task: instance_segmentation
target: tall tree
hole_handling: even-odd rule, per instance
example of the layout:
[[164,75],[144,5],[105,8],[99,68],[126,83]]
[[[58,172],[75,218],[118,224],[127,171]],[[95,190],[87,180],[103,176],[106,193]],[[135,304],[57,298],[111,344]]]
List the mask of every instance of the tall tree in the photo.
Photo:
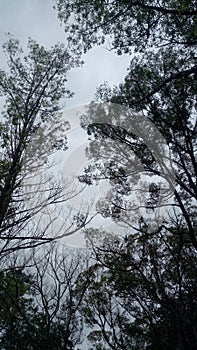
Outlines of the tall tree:
[[[28,53],[24,54],[18,41],[10,37],[3,47],[7,58],[7,71],[0,71],[0,92],[5,103],[0,124],[0,216],[1,256],[17,249],[38,245],[51,240],[52,234],[49,228],[55,219],[48,207],[64,201],[74,195],[74,190],[64,183],[50,175],[48,167],[48,156],[58,149],[66,149],[66,132],[69,124],[63,120],[59,112],[61,99],[67,97],[71,97],[72,93],[66,89],[67,74],[70,69],[81,64],[78,55],[70,54],[62,44],[57,44],[49,50],[30,39],[27,46]],[[65,235],[75,230],[70,223],[64,230]]]
[[[197,172],[196,165],[196,144],[197,124],[195,118],[195,106],[196,90],[194,77],[179,81],[175,81],[150,98],[147,103],[144,99],[141,103],[137,114],[129,107],[124,108],[124,103],[132,103],[135,98],[135,94],[144,93],[152,81],[147,79],[142,67],[134,68],[126,79],[126,83],[109,93],[109,89],[101,88],[99,92],[104,106],[92,103],[85,118],[83,118],[82,124],[91,136],[90,144],[87,153],[92,162],[86,169],[80,180],[90,184],[105,179],[109,181],[111,188],[106,197],[98,203],[98,209],[105,216],[111,216],[115,221],[123,222],[139,230],[144,220],[149,226],[151,216],[153,220],[150,230],[154,229],[154,221],[158,229],[169,222],[170,228],[173,220],[179,225],[181,235],[184,231],[188,235],[197,249],[196,224],[196,202],[197,198],[196,185]],[[159,76],[158,70],[153,68],[149,70],[149,75]],[[123,103],[123,107],[119,106],[116,102]],[[169,196],[174,197],[174,201],[170,200]],[[134,191],[138,197],[133,197]],[[153,124],[150,129],[149,121]],[[163,150],[167,145],[168,151]],[[143,208],[140,213],[138,208]],[[161,217],[157,216],[160,211]],[[161,220],[162,214],[165,219]],[[139,70],[141,79],[139,81]]]
[[[99,101],[116,103],[127,106],[136,112],[142,113],[147,120],[152,122],[165,140],[169,148],[174,168],[176,183],[174,189],[175,201],[172,206],[177,207],[175,211],[177,219],[182,227],[180,232],[187,231],[193,244],[197,249],[196,224],[197,175],[196,160],[196,135],[197,131],[196,110],[196,76],[197,70],[196,51],[197,41],[196,2],[192,1],[135,1],[111,1],[71,2],[64,0],[57,0],[57,9],[60,20],[65,23],[66,30],[71,34],[69,38],[73,45],[80,44],[86,51],[96,44],[103,44],[109,38],[111,48],[119,54],[128,53],[132,56],[129,72],[123,84],[113,89],[104,86],[99,89],[97,96]],[[147,174],[156,175],[160,177],[157,181],[153,180],[150,189],[150,208],[157,204],[161,187],[159,183],[163,181],[158,162],[146,141],[140,138],[133,126],[133,121],[129,124],[128,114],[123,111],[123,117],[117,114],[116,119],[124,118],[125,122],[113,125],[115,111],[106,113],[105,108],[91,106],[85,125],[89,131],[97,137],[97,144],[92,142],[89,149],[90,158],[94,158],[94,166],[87,169],[83,180],[90,184],[92,179],[109,178],[114,187],[108,197],[109,206],[102,202],[104,215],[121,216],[122,212],[127,212],[127,219],[130,215],[131,201],[126,206],[124,195],[131,194],[136,183],[136,171],[129,168],[129,150],[133,152],[141,161]],[[117,142],[124,144],[124,161],[120,162],[122,151],[118,154],[111,155],[109,150],[118,148]],[[103,150],[107,148],[106,155],[107,160],[104,165],[97,161],[103,159]],[[102,119],[98,124],[98,115],[103,112]],[[132,157],[130,157],[130,163],[136,164]],[[114,141],[115,146],[110,145],[110,139]],[[104,146],[104,138],[108,140]],[[129,178],[128,170],[132,171]],[[139,126],[142,121],[139,117]],[[68,20],[72,17],[72,23]],[[126,131],[124,125],[127,125]]]
[[[89,184],[105,179],[109,180],[111,190],[100,204],[98,208],[104,216],[109,216],[118,222],[127,224],[128,236],[122,240],[110,241],[103,247],[95,248],[95,256],[98,262],[86,275],[91,281],[85,295],[82,312],[85,316],[87,324],[95,329],[90,330],[89,338],[96,349],[190,349],[196,349],[196,330],[194,326],[196,317],[196,270],[197,228],[196,202],[197,196],[196,140],[197,132],[196,107],[197,88],[196,84],[197,66],[196,50],[197,44],[197,9],[195,1],[116,1],[75,1],[57,0],[57,7],[59,18],[64,24],[70,42],[82,51],[87,51],[95,45],[105,45],[118,54],[128,53],[131,57],[131,61],[127,76],[123,84],[113,89],[105,85],[101,86],[98,90],[96,98],[101,104],[92,103],[82,123],[91,137],[90,145],[87,151],[92,162],[85,170],[81,180]],[[173,187],[174,200],[160,203],[163,178]],[[161,204],[163,208],[164,220],[157,220],[156,226],[150,224],[150,211],[156,212]],[[138,189],[137,205],[144,208],[141,216],[136,214],[132,193]],[[162,150],[162,144],[170,153],[162,153],[162,157],[158,157],[158,151]],[[154,138],[154,129],[160,133],[162,139]],[[141,184],[145,174],[149,177],[147,184]],[[90,238],[95,232],[91,229]],[[148,128],[151,122],[154,128]],[[84,273],[81,281],[83,285]]]

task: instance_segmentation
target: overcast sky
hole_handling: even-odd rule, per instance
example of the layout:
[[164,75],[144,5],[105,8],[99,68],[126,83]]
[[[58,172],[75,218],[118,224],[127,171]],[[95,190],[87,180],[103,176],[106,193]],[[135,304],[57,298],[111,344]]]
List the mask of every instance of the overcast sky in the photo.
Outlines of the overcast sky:
[[[66,39],[63,27],[60,26],[60,22],[57,18],[57,14],[53,7],[55,0],[0,0],[0,45],[7,40],[5,33],[11,32],[25,47],[29,36],[45,46],[49,47],[59,41],[65,43]],[[114,53],[108,51],[103,47],[97,47],[88,52],[83,58],[85,62],[82,68],[74,69],[69,75],[69,88],[75,93],[75,97],[67,102],[68,107],[90,102],[94,95],[96,88],[105,81],[107,81],[112,85],[118,84],[124,79],[129,61],[129,56],[118,56]],[[0,68],[3,68],[2,54],[1,56],[1,61]]]

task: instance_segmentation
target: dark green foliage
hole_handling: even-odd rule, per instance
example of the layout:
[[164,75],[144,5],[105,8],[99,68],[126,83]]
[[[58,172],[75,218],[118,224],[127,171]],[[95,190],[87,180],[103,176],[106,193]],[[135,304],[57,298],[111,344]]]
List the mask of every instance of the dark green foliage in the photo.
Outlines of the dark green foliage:
[[[98,89],[96,98],[101,104],[92,103],[82,121],[91,139],[88,154],[93,162],[88,166],[80,180],[90,185],[103,179],[108,179],[111,189],[105,198],[98,203],[97,208],[101,214],[127,226],[128,235],[124,238],[114,238],[115,231],[97,247],[94,241],[106,234],[98,230],[88,229],[96,263],[80,274],[74,261],[70,265],[64,260],[48,260],[49,265],[37,266],[35,276],[28,276],[22,271],[1,272],[0,345],[2,349],[11,350],[73,349],[79,342],[76,327],[81,332],[83,318],[88,326],[88,339],[95,350],[196,350],[197,338],[197,296],[196,277],[197,221],[196,212],[197,186],[196,147],[197,125],[196,121],[197,75],[197,10],[196,1],[156,1],[108,0],[76,1],[57,0],[58,16],[65,26],[72,52],[77,49],[79,53],[89,50],[95,44],[105,44],[109,38],[110,48],[118,54],[128,53],[133,56],[124,83],[112,89],[105,84]],[[78,58],[73,58],[60,46],[56,46],[49,52],[34,42],[29,40],[29,55],[21,60],[18,41],[10,40],[5,47],[9,57],[10,75],[1,71],[0,89],[6,100],[5,118],[0,127],[1,148],[0,171],[1,208],[0,221],[2,233],[7,233],[4,249],[18,249],[16,244],[6,247],[18,233],[13,227],[19,228],[19,233],[24,229],[23,222],[29,221],[29,216],[17,216],[24,203],[15,201],[21,193],[22,172],[27,148],[40,125],[53,123],[60,99],[69,92],[65,90],[65,73],[78,62]],[[165,199],[161,202],[162,183],[166,179],[173,196],[169,202]],[[62,135],[45,150],[47,155],[65,145]],[[161,221],[151,217],[150,212],[155,213],[160,206],[167,208]],[[137,187],[140,194],[134,207],[130,196]],[[48,295],[46,279],[52,273],[54,283]],[[165,164],[161,145],[168,146],[169,156]],[[142,173],[150,179],[148,185],[143,187],[140,177]],[[154,148],[149,142],[158,130],[161,138],[154,138]],[[146,212],[144,216],[137,211],[140,206]],[[56,273],[57,265],[63,275]],[[34,153],[36,159],[40,153]],[[70,267],[74,263],[74,270]]]
[[[94,328],[89,336],[94,349],[109,349],[183,350],[197,349],[196,324],[197,318],[196,279],[197,219],[196,211],[197,183],[196,151],[197,147],[197,123],[196,119],[197,107],[197,59],[196,55],[197,41],[197,8],[196,1],[115,1],[78,1],[56,0],[58,15],[69,35],[69,41],[80,49],[87,51],[94,45],[108,44],[108,49],[113,50],[118,54],[131,54],[131,62],[124,83],[112,89],[106,83],[97,90],[96,101],[102,104],[92,103],[82,121],[82,126],[87,129],[90,139],[87,154],[92,161],[79,179],[89,185],[107,179],[111,187],[105,198],[97,202],[97,209],[105,217],[110,217],[128,228],[128,236],[124,239],[111,241],[96,248],[94,242],[93,247],[96,258],[99,262],[92,271],[86,271],[90,284],[84,299],[85,304],[82,310],[88,325]],[[162,184],[165,179],[173,192],[170,203],[166,199],[162,200]],[[160,133],[161,138],[155,141],[147,127],[149,120]],[[152,219],[151,212],[158,212],[160,205],[163,209],[163,220]],[[169,152],[168,156],[164,157],[158,144],[167,144]],[[142,184],[140,173],[148,177],[149,185],[147,198],[147,187]],[[145,132],[139,135],[133,121],[138,121],[139,127]],[[99,233],[93,230],[89,231],[90,242]],[[148,139],[149,135],[157,145],[151,148]],[[131,195],[134,191],[138,195],[136,206]],[[161,155],[160,159],[154,154],[155,149]],[[141,206],[146,213],[137,211]],[[144,115],[144,123],[141,122],[140,115]]]
[[[113,48],[120,54],[126,52],[135,53],[132,58],[125,82],[118,87],[111,89],[105,84],[98,89],[96,99],[100,102],[117,104],[130,108],[130,113],[137,112],[144,115],[162,135],[160,143],[166,142],[169,148],[168,161],[161,156],[161,162],[165,163],[165,179],[174,192],[176,214],[181,223],[188,232],[193,244],[197,249],[196,224],[196,211],[197,189],[196,185],[197,171],[196,165],[197,129],[196,117],[197,79],[197,60],[196,56],[197,38],[196,15],[197,11],[196,2],[192,1],[111,1],[71,2],[64,0],[58,0],[57,7],[60,19],[65,22],[66,29],[72,32],[71,42],[75,45],[82,42],[86,51],[94,44],[102,44],[110,35]],[[140,188],[140,172],[150,177],[157,174],[160,178],[150,180],[158,189],[154,196],[148,197],[144,188],[145,206],[149,209],[154,211],[158,202],[160,185],[163,181],[163,176],[159,162],[154,157],[154,153],[147,143],[137,135],[132,121],[124,110],[119,129],[117,125],[121,113],[117,110],[112,112],[113,106],[108,107],[108,112],[99,106],[92,104],[89,109],[86,119],[82,124],[92,136],[88,154],[93,161],[87,168],[80,180],[90,185],[95,181],[108,179],[112,188],[104,202],[100,201],[98,208],[102,215],[111,217],[117,221],[128,221],[131,210],[135,210],[128,198],[138,185]],[[171,167],[173,167],[175,182],[172,178]],[[72,26],[68,23],[72,12]],[[145,128],[139,121],[139,128]],[[137,164],[138,157],[141,168]]]
[[189,46],[196,45],[197,41],[197,23],[196,21],[197,9],[195,0],[175,1],[171,0],[167,2],[166,0],[152,1],[147,0],[143,1],[123,0],[124,1],[113,0],[95,0],[89,1],[85,0],[81,1],[56,0],[59,19],[65,24],[65,31],[69,33],[69,40],[74,45],[82,46],[85,50],[89,49],[95,44],[103,44],[108,36],[111,40],[111,49],[113,49],[119,54],[136,51],[141,52],[148,48],[150,49],[154,46],[158,47],[168,45],[175,45],[177,44]]
[[[21,269],[13,269],[7,272],[1,272],[0,277],[0,348],[3,350],[54,350],[58,349],[63,350],[72,350],[79,341],[82,328],[81,319],[74,301],[74,293],[72,290],[75,283],[75,273],[80,264],[76,256],[70,263],[71,257],[68,262],[65,257],[59,257],[59,262],[55,261],[55,255],[51,258],[54,260],[50,262],[50,255],[50,251],[43,265],[34,261],[34,267],[35,271],[31,275]],[[63,262],[67,262],[66,267]],[[80,293],[78,295],[80,299]]]
[[[92,272],[87,270],[87,277],[90,283],[84,298],[85,305],[81,308],[88,326],[99,326],[100,331],[90,331],[90,339],[98,344],[103,344],[104,349],[145,349],[154,350],[159,349],[191,349],[195,349],[197,340],[196,335],[197,307],[196,290],[196,253],[191,243],[185,242],[184,237],[175,236],[163,230],[159,235],[133,234],[122,240],[107,243],[94,250],[99,263]],[[81,281],[83,285],[83,276]]]

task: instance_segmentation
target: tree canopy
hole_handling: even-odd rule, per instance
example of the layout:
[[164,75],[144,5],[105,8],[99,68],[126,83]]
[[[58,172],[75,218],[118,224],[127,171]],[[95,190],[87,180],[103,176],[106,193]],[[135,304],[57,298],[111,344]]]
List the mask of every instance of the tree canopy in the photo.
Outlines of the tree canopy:
[[[196,228],[196,180],[197,176],[196,161],[196,135],[197,131],[196,110],[196,69],[197,65],[196,48],[197,44],[196,17],[196,3],[192,1],[152,1],[96,1],[72,2],[61,0],[56,2],[60,20],[65,23],[66,32],[73,34],[68,37],[72,45],[81,45],[85,51],[91,48],[94,44],[105,45],[109,39],[109,49],[121,54],[127,53],[131,54],[131,63],[124,83],[117,87],[111,88],[105,84],[98,89],[96,101],[119,104],[130,108],[135,113],[143,114],[147,120],[152,122],[165,140],[169,148],[171,160],[175,171],[176,183],[174,190],[175,203],[170,207],[177,206],[176,212],[177,224],[187,231],[193,244],[197,249]],[[105,177],[110,180],[113,187],[111,192],[104,202],[104,215],[115,217],[127,211],[127,218],[132,216],[130,209],[129,200],[125,205],[124,194],[130,194],[136,183],[136,168],[128,175],[129,162],[136,165],[129,153],[129,148],[139,158],[144,167],[147,174],[155,174],[158,166],[158,162],[147,148],[146,142],[136,136],[133,120],[129,123],[127,114],[123,115],[125,122],[118,128],[113,128],[114,121],[109,107],[108,114],[92,103],[83,126],[96,138],[91,142],[88,153],[94,165],[88,167],[81,180],[91,184],[91,179],[99,180]],[[157,172],[160,179],[152,182],[149,201],[151,205],[158,198],[161,187],[162,174]],[[116,150],[118,142],[124,144],[124,157],[121,150],[118,156]],[[97,123],[99,114],[103,112],[103,118],[100,124]],[[109,146],[112,138],[116,146]],[[106,157],[102,154],[107,147]],[[102,166],[98,159],[103,160]],[[122,160],[127,159],[126,163]]]
[[[10,350],[25,350],[44,349],[53,350],[57,349],[68,350],[72,350],[76,344],[80,344],[82,328],[83,330],[82,317],[78,312],[79,304],[81,303],[83,291],[78,291],[78,300],[75,299],[74,288],[78,275],[83,270],[86,259],[85,256],[71,249],[66,252],[61,252],[60,248],[51,247],[46,249],[31,255],[32,263],[33,263],[31,268],[24,266],[20,269],[16,267],[6,271],[1,271],[0,288],[0,343],[1,349]],[[43,259],[43,251],[44,250],[45,259]]]
[[[90,281],[85,293],[83,302],[81,306],[83,315],[90,328],[88,339],[92,341],[96,349],[149,349],[153,350],[160,349],[196,349],[196,319],[197,315],[196,284],[196,259],[195,248],[182,237],[162,230],[158,235],[145,232],[132,233],[123,239],[108,239],[103,244],[102,240],[99,246],[93,248],[97,263],[85,273],[86,279]],[[83,286],[84,280],[84,272],[78,282]],[[87,234],[91,242],[92,233],[91,229]]]
[[126,0],[120,1],[116,0],[104,1],[100,0],[86,1],[77,1],[57,0],[56,5],[58,12],[59,19],[65,24],[65,31],[69,33],[68,38],[73,45],[81,45],[85,50],[89,49],[96,44],[104,44],[107,36],[110,42],[109,47],[114,50],[119,54],[135,51],[142,52],[147,49],[152,50],[153,45],[158,48],[163,46],[179,44],[190,47],[197,45],[197,26],[196,19],[197,9],[195,1],[167,1],[163,0],[147,1],[138,1]]
[[[196,105],[197,89],[196,81],[197,73],[197,6],[195,1],[164,1],[100,0],[82,1],[56,0],[57,15],[65,27],[69,50],[59,43],[49,50],[30,39],[28,43],[28,53],[24,54],[17,40],[10,38],[4,47],[8,60],[7,70],[0,72],[0,92],[5,104],[0,123],[0,278],[0,347],[5,350],[46,349],[79,350],[84,338],[89,349],[104,350],[175,350],[195,350],[197,342],[196,256],[197,242],[197,222],[196,207],[197,191],[196,140],[197,132]],[[110,217],[115,224],[124,226],[127,235],[120,236],[114,227],[113,233],[88,226],[84,231],[88,245],[85,253],[80,255],[64,246],[56,246],[49,242],[83,228],[87,221],[87,216],[68,214],[69,224],[62,222],[63,234],[57,224],[58,212],[48,210],[73,196],[74,191],[49,175],[49,156],[57,150],[67,148],[65,131],[69,124],[62,122],[59,110],[62,98],[73,96],[66,88],[67,74],[71,68],[80,65],[80,56],[95,45],[102,45],[120,55],[127,54],[132,58],[124,82],[113,88],[105,83],[98,88],[95,98],[81,119],[81,126],[87,130],[90,142],[87,151],[90,161],[79,180],[89,186],[105,179],[111,187],[107,195],[97,203],[97,211],[105,217]],[[43,168],[45,176],[39,175]]]
[[[1,256],[17,249],[22,249],[45,243],[55,237],[49,230],[50,224],[55,218],[49,215],[45,224],[43,216],[47,214],[49,207],[60,202],[65,202],[75,192],[66,183],[62,183],[58,178],[53,178],[49,172],[49,156],[57,150],[67,148],[66,132],[69,127],[69,123],[62,119],[59,111],[62,99],[71,97],[72,93],[66,88],[67,74],[71,68],[80,65],[79,55],[70,54],[63,44],[57,44],[52,48],[48,50],[31,39],[29,39],[26,55],[20,45],[19,41],[10,36],[3,47],[7,58],[7,71],[0,71],[0,93],[5,102],[0,123],[0,221],[1,247]],[[42,224],[40,221],[42,216]]]
[[[196,84],[197,64],[196,50],[197,46],[197,7],[195,1],[81,1],[56,0],[58,15],[65,28],[70,44],[85,52],[95,45],[102,45],[120,55],[130,54],[131,60],[127,75],[123,83],[115,87],[104,84],[98,88],[95,100],[91,103],[87,112],[82,118],[82,125],[87,131],[90,137],[90,144],[87,150],[90,162],[79,180],[91,185],[107,178],[111,187],[106,196],[97,204],[97,208],[104,217],[111,217],[117,224],[126,224],[128,235],[122,239],[114,232],[110,234],[102,241],[103,233],[93,229],[87,231],[97,262],[92,270],[88,270],[86,275],[90,280],[90,285],[85,294],[82,310],[88,325],[94,329],[88,335],[95,349],[195,349],[196,341],[194,328],[196,313],[196,300],[195,296],[196,270],[195,264],[197,244],[196,207],[197,192],[196,143],[197,130],[196,107],[197,88]],[[151,146],[150,140],[155,141],[153,134],[154,127],[161,134],[160,144],[167,145],[168,155],[158,158],[154,151],[159,148]],[[173,200],[163,197],[161,193],[164,178],[161,166],[168,171],[167,182],[170,183],[173,168]],[[154,228],[154,218],[150,226],[151,211],[156,212],[161,204],[163,208],[163,219]],[[142,182],[141,174],[148,177],[150,182]],[[133,191],[138,194],[136,203],[132,196]],[[151,129],[147,128],[150,122],[155,126]],[[142,213],[137,212],[139,206],[143,208]]]

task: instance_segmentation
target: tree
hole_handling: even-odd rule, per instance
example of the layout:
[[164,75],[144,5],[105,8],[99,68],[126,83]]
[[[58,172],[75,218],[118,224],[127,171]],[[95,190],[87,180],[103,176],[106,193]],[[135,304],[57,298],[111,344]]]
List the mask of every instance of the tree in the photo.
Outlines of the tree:
[[[90,283],[85,293],[81,309],[87,323],[90,328],[88,337],[93,343],[96,349],[145,349],[149,350],[162,349],[195,349],[196,343],[196,322],[197,312],[196,289],[196,256],[195,249],[191,243],[185,242],[184,237],[175,236],[164,230],[158,235],[151,235],[146,232],[131,234],[123,239],[114,238],[105,243],[101,241],[99,247],[93,247],[97,263],[85,272],[79,280],[82,285],[85,278],[89,279]],[[92,233],[89,229],[88,236],[91,241]]]
[[[59,149],[66,149],[66,130],[68,130],[68,123],[63,120],[59,111],[61,99],[65,97],[71,97],[72,93],[66,89],[67,73],[71,68],[80,65],[79,55],[70,54],[62,44],[56,44],[50,51],[29,38],[27,55],[23,54],[18,41],[11,37],[4,45],[4,50],[7,55],[7,71],[0,71],[0,91],[5,103],[0,124],[0,221],[1,247],[1,257],[16,250],[36,246],[52,240],[55,235],[61,236],[61,231],[59,226],[59,232],[52,232],[52,226],[59,214],[58,203],[64,202],[74,195],[77,190],[50,174],[49,156]],[[63,222],[65,236],[78,229],[70,223]],[[84,225],[85,216],[80,225]]]
[[[123,84],[116,88],[111,89],[105,85],[100,87],[97,93],[97,101],[115,103],[128,107],[142,115],[154,124],[168,145],[174,169],[176,182],[174,189],[175,201],[171,206],[170,221],[176,217],[182,227],[180,231],[188,233],[193,244],[197,249],[196,226],[196,201],[197,197],[196,184],[197,171],[196,166],[196,134],[197,130],[196,113],[196,53],[197,38],[196,13],[197,9],[194,1],[175,2],[155,1],[96,1],[79,3],[60,0],[56,2],[60,20],[64,22],[66,30],[71,33],[70,40],[74,46],[79,42],[86,51],[96,44],[103,44],[109,36],[112,49],[119,54],[130,53],[132,58],[128,74]],[[131,216],[131,201],[125,199],[126,194],[131,194],[136,184],[136,177],[135,168],[128,176],[129,162],[129,147],[133,156],[139,158],[147,175],[159,175],[160,179],[149,181],[150,188],[149,195],[149,209],[157,207],[158,203],[159,193],[163,179],[159,170],[159,164],[152,151],[145,141],[136,134],[132,124],[128,127],[128,115],[121,116],[126,121],[120,125],[113,124],[113,107],[108,107],[108,112],[92,105],[89,111],[89,115],[84,123],[87,130],[98,139],[89,146],[89,154],[94,164],[87,169],[82,180],[89,184],[93,179],[108,178],[113,185],[112,190],[107,199],[108,205],[104,199],[101,210],[105,215],[122,218],[126,216],[127,222]],[[120,156],[114,161],[118,153],[109,156],[112,143],[123,143],[127,162],[120,163]],[[103,160],[104,138],[108,148],[106,155],[107,161]],[[102,122],[98,123],[98,115],[103,112]],[[142,193],[148,192],[146,188],[142,188]],[[72,13],[72,24],[68,21]],[[129,163],[134,163],[131,155]],[[141,220],[139,215],[134,221]],[[103,121],[107,117],[107,124]],[[121,117],[117,114],[116,120]],[[123,124],[127,125],[126,131]]]
[[[0,323],[1,334],[0,339],[1,349],[12,349],[21,348],[21,343],[26,344],[28,328],[20,315],[25,312],[25,310],[29,308],[31,304],[31,300],[25,297],[28,293],[28,283],[29,277],[21,271],[11,271],[7,272],[1,272],[1,299],[0,308],[1,312]],[[21,310],[19,313],[18,305],[20,305]]]
[[109,37],[111,49],[115,50],[118,54],[127,53],[132,53],[133,49],[140,52],[149,49],[153,46],[159,47],[169,45],[182,45],[191,47],[197,43],[196,20],[197,9],[195,1],[167,1],[162,0],[156,1],[140,1],[126,0],[120,1],[116,0],[106,1],[96,1],[98,0],[80,2],[76,1],[71,2],[66,0],[56,0],[59,20],[65,24],[65,31],[69,34],[68,38],[72,44],[81,46],[86,51],[96,44],[103,44]]
[[[82,312],[91,328],[89,338],[97,349],[187,349],[195,349],[196,339],[196,297],[195,299],[197,234],[196,223],[197,176],[196,159],[196,135],[197,131],[196,110],[196,75],[197,71],[196,50],[197,41],[196,2],[192,1],[95,1],[71,2],[64,0],[57,0],[57,7],[59,18],[64,24],[70,42],[81,50],[87,51],[96,44],[101,45],[108,43],[108,50],[115,50],[119,54],[128,53],[131,57],[131,63],[124,83],[113,89],[103,84],[97,91],[96,100],[99,104],[92,103],[81,123],[91,137],[90,144],[87,152],[92,162],[85,170],[80,180],[90,185],[103,179],[108,179],[112,189],[98,205],[98,209],[105,217],[109,216],[117,223],[126,224],[128,235],[122,240],[116,237],[103,246],[94,248],[97,264],[85,274],[90,280],[90,285],[85,294]],[[163,178],[173,189],[173,200],[162,198]],[[136,215],[137,207],[133,205],[132,193],[138,189],[138,207],[143,207],[142,213]],[[163,220],[151,219],[151,212],[156,213],[161,204],[163,208]],[[162,150],[162,145],[169,150],[159,158],[157,151]],[[162,142],[158,138],[154,139],[154,129],[160,133]],[[146,184],[142,183],[142,175],[149,178]],[[90,237],[98,232],[90,229]],[[139,132],[136,125],[145,131]],[[149,128],[151,122],[154,128]],[[83,286],[84,273],[81,282]],[[151,147],[151,140],[155,145]]]
[[[195,91],[190,96],[191,105],[187,100],[187,96],[183,96],[177,89],[172,90],[172,84],[170,96],[160,92],[161,98],[152,98],[152,102],[146,104],[144,110],[145,116],[135,113],[130,109],[111,103],[101,105],[92,104],[82,124],[91,135],[90,144],[87,153],[92,162],[85,170],[84,175],[80,177],[81,181],[90,185],[107,178],[111,187],[106,197],[98,203],[97,208],[105,217],[110,216],[117,222],[122,222],[138,230],[141,226],[141,218],[151,230],[156,230],[163,225],[171,227],[172,221],[179,222],[180,234],[184,232],[189,235],[194,245],[197,249],[196,231],[196,123],[193,119]],[[118,94],[117,89],[111,101],[124,100],[124,93]],[[161,149],[168,146],[168,153]],[[192,82],[187,88],[191,92]],[[160,139],[156,136],[156,132],[160,132]],[[183,104],[180,108],[180,101],[181,95]],[[132,193],[136,193],[137,197],[133,198]],[[154,127],[149,128],[150,121]],[[185,82],[185,91],[188,84]],[[129,94],[134,97],[134,92]],[[162,211],[162,207],[168,209]],[[175,200],[171,201],[174,195]],[[152,225],[150,220],[152,217]]]
[[1,272],[1,300],[0,307],[1,311],[0,322],[0,327],[1,331],[0,340],[1,348],[7,350],[30,349],[28,350],[41,349],[55,350],[56,348],[64,350],[72,350],[75,346],[81,342],[81,335],[83,328],[83,320],[78,310],[82,300],[85,289],[78,290],[76,299],[75,287],[78,276],[88,264],[88,258],[72,249],[67,249],[67,253],[63,252],[60,247],[54,246],[49,249],[44,249],[32,255],[31,267],[27,266],[19,269],[15,267],[7,271]]

